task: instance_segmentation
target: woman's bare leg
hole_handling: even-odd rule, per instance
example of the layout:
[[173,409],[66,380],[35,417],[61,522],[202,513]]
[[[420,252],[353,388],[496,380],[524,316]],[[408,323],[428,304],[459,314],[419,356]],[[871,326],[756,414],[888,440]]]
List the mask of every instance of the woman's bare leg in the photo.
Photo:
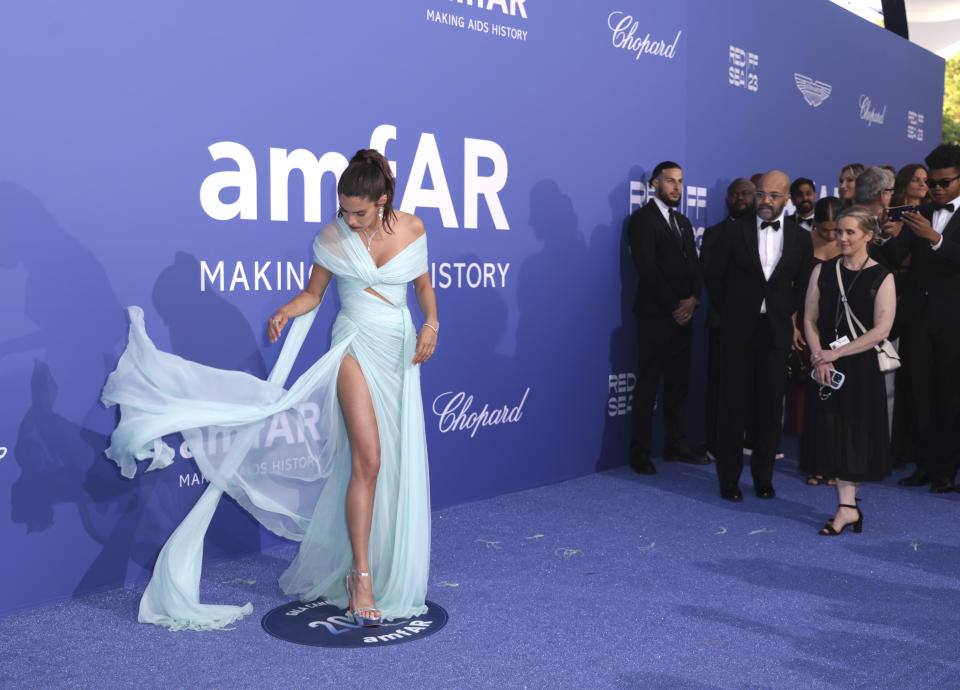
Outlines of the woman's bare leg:
[[[360,366],[349,353],[342,361],[337,382],[337,392],[350,443],[352,456],[352,473],[346,496],[346,517],[353,555],[353,568],[361,572],[369,572],[368,549],[376,483],[380,465],[380,448],[377,423],[370,394]],[[355,598],[353,602],[354,608],[374,606],[371,578],[351,575],[351,588]],[[380,612],[374,611],[370,617],[378,617]]]
[[[857,483],[843,480],[837,480],[838,503],[851,506],[856,506],[856,496],[858,485]],[[833,518],[833,523],[834,529],[838,530],[842,529],[844,525],[854,523],[858,520],[859,514],[857,510],[852,508],[838,507]]]

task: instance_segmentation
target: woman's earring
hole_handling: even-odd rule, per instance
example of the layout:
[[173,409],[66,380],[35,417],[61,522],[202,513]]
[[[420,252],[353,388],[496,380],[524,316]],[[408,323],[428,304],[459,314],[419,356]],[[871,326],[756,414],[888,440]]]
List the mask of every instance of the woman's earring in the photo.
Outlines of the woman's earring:
[[381,220],[383,219],[383,207],[379,206],[377,211],[378,215],[378,219]]

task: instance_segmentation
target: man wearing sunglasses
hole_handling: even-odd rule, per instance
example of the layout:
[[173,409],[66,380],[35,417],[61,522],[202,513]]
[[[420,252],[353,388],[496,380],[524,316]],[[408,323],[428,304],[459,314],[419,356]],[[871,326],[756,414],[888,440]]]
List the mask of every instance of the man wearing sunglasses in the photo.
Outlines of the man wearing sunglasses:
[[917,213],[903,213],[903,231],[884,246],[885,254],[898,263],[910,255],[909,279],[901,305],[906,317],[901,341],[905,364],[909,369],[911,383],[909,393],[917,417],[919,445],[916,472],[898,482],[904,486],[931,485],[930,492],[941,493],[953,491],[960,457],[960,436],[956,433],[960,422],[960,212],[960,146],[943,144],[935,148],[925,159],[929,171],[927,183],[935,203],[923,206]]

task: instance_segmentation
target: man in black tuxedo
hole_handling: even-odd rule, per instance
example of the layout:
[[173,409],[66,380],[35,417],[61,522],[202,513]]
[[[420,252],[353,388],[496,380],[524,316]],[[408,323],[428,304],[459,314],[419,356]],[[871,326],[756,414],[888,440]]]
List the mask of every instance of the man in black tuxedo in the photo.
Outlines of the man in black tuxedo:
[[661,377],[663,381],[663,415],[666,428],[665,461],[680,461],[698,464],[709,464],[704,455],[690,448],[686,435],[686,407],[689,383],[693,333],[692,317],[701,295],[702,280],[692,226],[687,218],[675,210],[682,198],[683,180],[681,166],[671,161],[666,161],[656,166],[650,179],[656,196],[631,215],[627,229],[631,258],[638,271],[639,283],[634,305],[638,328],[638,372],[632,407],[632,429],[629,460],[634,471],[643,474],[656,474],[651,458],[653,412]]
[[722,498],[733,501],[743,500],[738,484],[743,464],[743,437],[751,398],[755,424],[755,439],[751,462],[755,493],[759,498],[773,498],[772,474],[774,459],[781,439],[783,400],[787,375],[787,357],[796,334],[793,316],[801,304],[813,264],[812,244],[809,233],[783,215],[789,195],[790,177],[775,169],[760,178],[755,198],[756,213],[745,216],[720,233],[710,253],[705,274],[712,304],[716,305],[720,315],[719,334],[722,364],[717,441],[717,469]]
[[809,232],[814,229],[814,207],[817,200],[815,187],[813,181],[807,178],[799,177],[794,180],[790,187],[790,196],[796,210],[795,214],[788,216],[802,228]]
[[[708,340],[707,355],[706,405],[705,414],[706,440],[708,456],[716,457],[716,438],[720,375],[722,367],[719,339],[719,312],[711,302],[707,307],[706,324]],[[712,247],[720,233],[729,228],[734,221],[753,211],[754,203],[755,185],[745,178],[737,178],[728,187],[726,197],[727,217],[718,224],[706,228],[701,239],[700,259],[702,270],[706,272],[709,261]],[[748,436],[752,445],[752,435],[748,431]]]
[[924,159],[929,169],[927,183],[935,203],[923,206],[918,213],[904,213],[903,229],[883,247],[892,265],[899,265],[906,256],[911,256],[901,307],[907,316],[901,335],[906,368],[910,371],[910,395],[918,426],[917,471],[898,482],[905,486],[920,486],[930,483],[932,493],[953,492],[960,455],[960,284],[960,164],[960,145],[939,145]]

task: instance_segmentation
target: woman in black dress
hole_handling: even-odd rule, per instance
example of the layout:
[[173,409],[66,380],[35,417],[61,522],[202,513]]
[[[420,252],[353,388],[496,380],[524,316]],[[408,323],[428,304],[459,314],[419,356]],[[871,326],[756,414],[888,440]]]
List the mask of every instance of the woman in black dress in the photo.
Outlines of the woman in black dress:
[[[838,197],[826,196],[817,201],[814,208],[814,228],[811,234],[815,266],[834,259],[841,253],[837,244],[837,218],[844,208],[843,204]],[[832,457],[812,453],[808,434],[804,434],[801,426],[800,463],[800,470],[807,473],[806,483],[811,486],[827,483],[832,486],[836,484]],[[802,404],[804,423],[808,419],[822,414],[823,407],[817,396],[817,384],[807,376],[810,362],[810,351],[808,345],[799,355],[803,364],[802,394],[797,396]],[[801,311],[799,328],[803,329],[803,315]]]
[[[874,347],[888,335],[895,316],[896,296],[893,277],[888,270],[869,257],[868,246],[880,235],[876,220],[865,208],[854,206],[843,211],[837,218],[837,241],[841,253],[838,258],[815,266],[806,295],[804,322],[821,408],[805,425],[804,432],[811,455],[833,465],[836,472],[839,504],[833,517],[819,533],[826,536],[837,536],[850,524],[857,533],[862,530],[863,515],[855,503],[859,482],[880,480],[890,474],[891,464],[885,383]],[[851,331],[843,304],[838,279],[838,269],[851,311],[862,324],[866,333],[856,327]],[[833,369],[842,372],[846,379],[837,391],[827,385]]]

